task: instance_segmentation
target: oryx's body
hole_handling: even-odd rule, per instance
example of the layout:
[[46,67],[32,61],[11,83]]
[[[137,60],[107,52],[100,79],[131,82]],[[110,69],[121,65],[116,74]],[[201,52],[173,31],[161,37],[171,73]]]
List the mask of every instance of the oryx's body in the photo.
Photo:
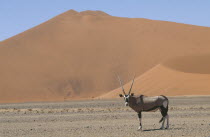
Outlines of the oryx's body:
[[131,108],[138,113],[139,112],[144,111],[148,112],[153,111],[155,111],[161,108],[162,107],[163,107],[167,108],[168,106],[168,100],[165,96],[161,96],[149,97],[142,95],[138,96],[130,96],[130,97],[128,101],[130,101],[128,103]]
[[142,116],[141,115],[142,112],[149,112],[153,111],[160,110],[162,115],[162,119],[159,121],[162,122],[162,126],[161,129],[165,128],[164,127],[164,123],[166,118],[167,118],[167,124],[166,129],[169,128],[169,124],[168,107],[169,102],[168,98],[162,95],[160,96],[148,97],[143,95],[135,96],[134,95],[131,91],[134,82],[134,78],[131,87],[128,94],[126,94],[122,85],[120,78],[119,77],[121,88],[122,86],[122,90],[124,94],[125,95],[120,94],[120,97],[124,97],[125,103],[125,105],[130,107],[135,111],[139,114],[138,115],[140,123],[139,129],[142,129],[142,125],[141,120]]

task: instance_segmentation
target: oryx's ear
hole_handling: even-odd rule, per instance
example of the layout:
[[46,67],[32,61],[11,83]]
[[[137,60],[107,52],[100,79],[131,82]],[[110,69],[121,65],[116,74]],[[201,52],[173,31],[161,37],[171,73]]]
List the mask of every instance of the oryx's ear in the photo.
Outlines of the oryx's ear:
[[131,96],[134,96],[134,93],[131,93]]
[[121,97],[123,97],[123,95],[121,94],[118,95]]

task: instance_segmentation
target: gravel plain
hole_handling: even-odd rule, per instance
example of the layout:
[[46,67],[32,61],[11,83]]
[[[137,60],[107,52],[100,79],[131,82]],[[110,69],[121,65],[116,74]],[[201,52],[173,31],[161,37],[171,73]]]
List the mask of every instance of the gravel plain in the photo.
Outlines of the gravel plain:
[[8,104],[0,104],[0,137],[134,137],[138,136],[145,137],[179,137],[183,136],[192,137],[210,137],[210,96],[187,96],[185,97],[170,97],[169,111],[170,119],[170,128],[167,130],[159,130],[161,124],[157,122],[160,120],[161,116],[160,112],[143,112],[143,131],[137,131],[138,126],[139,124],[137,114],[128,107],[125,107],[123,99],[107,100],[91,100],[81,101],[53,102],[26,103]]

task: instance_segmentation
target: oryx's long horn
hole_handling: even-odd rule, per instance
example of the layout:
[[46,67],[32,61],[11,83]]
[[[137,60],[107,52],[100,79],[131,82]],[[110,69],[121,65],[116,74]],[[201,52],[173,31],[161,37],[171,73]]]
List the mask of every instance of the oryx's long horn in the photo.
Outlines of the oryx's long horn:
[[119,80],[120,84],[121,87],[124,94],[125,95],[126,94],[122,84],[122,82],[119,76],[117,76]]
[[134,83],[135,75],[134,76],[130,89],[128,94],[130,94],[130,93],[132,89],[133,83]]

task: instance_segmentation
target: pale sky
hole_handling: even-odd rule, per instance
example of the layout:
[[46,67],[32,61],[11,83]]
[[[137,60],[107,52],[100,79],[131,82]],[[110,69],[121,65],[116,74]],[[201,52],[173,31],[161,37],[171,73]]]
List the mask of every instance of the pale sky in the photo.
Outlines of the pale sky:
[[146,18],[150,19],[176,22],[210,27],[210,0],[0,0],[0,41],[6,39],[24,31],[50,19],[51,18],[68,10],[73,9],[77,11],[90,10],[100,10],[105,12],[113,16],[127,17],[134,18]]

